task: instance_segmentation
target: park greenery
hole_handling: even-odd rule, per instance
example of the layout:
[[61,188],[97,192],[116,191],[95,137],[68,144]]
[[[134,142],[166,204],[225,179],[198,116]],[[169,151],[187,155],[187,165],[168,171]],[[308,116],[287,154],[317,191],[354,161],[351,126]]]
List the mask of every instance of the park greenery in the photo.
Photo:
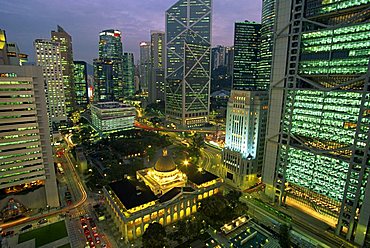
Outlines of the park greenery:
[[[148,237],[153,237],[150,235],[145,233],[156,233],[158,237],[159,237],[166,242],[171,241],[177,243],[181,247],[189,247],[190,243],[199,238],[199,235],[204,234],[209,227],[219,230],[224,224],[229,222],[242,215],[246,214],[248,209],[246,205],[238,200],[241,194],[242,193],[235,191],[230,191],[227,195],[217,194],[207,198],[201,201],[197,212],[188,218],[182,219],[174,223],[174,230],[171,225],[168,229],[172,232],[164,232],[166,235],[164,240],[162,237],[163,231],[158,222],[157,224],[150,229],[158,229],[148,231],[149,227],[146,229],[142,239],[144,248],[147,247],[155,247],[153,246],[145,246],[144,244],[150,244]],[[164,242],[162,245],[157,247],[163,247]]]
[[160,224],[158,222],[154,222],[154,223],[149,224],[142,237],[142,244],[143,248],[160,248],[167,247],[166,243],[167,243],[166,235],[166,231],[164,227]]

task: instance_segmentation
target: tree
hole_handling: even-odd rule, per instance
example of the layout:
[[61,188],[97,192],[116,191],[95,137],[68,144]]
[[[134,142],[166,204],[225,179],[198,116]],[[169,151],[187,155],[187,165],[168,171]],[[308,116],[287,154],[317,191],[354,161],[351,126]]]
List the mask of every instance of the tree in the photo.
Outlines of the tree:
[[290,242],[290,238],[289,229],[288,225],[284,224],[280,226],[280,234],[279,243],[282,248],[289,248],[291,247]]
[[200,149],[204,147],[204,140],[203,136],[197,133],[195,135],[191,137],[191,140],[190,145],[191,151],[195,153],[195,155],[199,155],[200,151]]
[[237,206],[239,203],[239,199],[241,196],[242,195],[241,192],[233,190],[231,191],[226,195],[226,199],[227,199],[231,207],[233,208],[237,207]]
[[165,229],[162,225],[157,222],[155,222],[149,224],[142,237],[142,240],[143,248],[162,248],[167,245],[166,244],[166,233]]

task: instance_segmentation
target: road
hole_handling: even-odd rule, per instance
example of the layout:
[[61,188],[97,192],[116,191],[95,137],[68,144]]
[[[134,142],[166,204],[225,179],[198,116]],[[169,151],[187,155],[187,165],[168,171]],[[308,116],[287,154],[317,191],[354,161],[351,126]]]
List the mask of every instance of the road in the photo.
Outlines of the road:
[[201,158],[202,156],[201,162],[202,160],[201,166],[203,169],[216,175],[219,176],[222,174],[222,167],[221,150],[212,147],[206,146],[204,146],[206,147],[201,149]]
[[311,237],[319,243],[325,244],[322,246],[329,247],[346,247],[350,248],[355,247],[346,241],[314,225],[311,219],[304,218],[291,212],[282,211],[292,217],[292,221],[289,223],[254,203],[254,202],[251,198],[252,196],[248,194],[244,194],[243,198],[241,198],[249,207],[249,213],[257,219],[262,223],[266,225],[271,227],[275,232],[279,233],[280,230],[277,223],[284,223],[291,224],[293,230]]
[[137,128],[138,128],[150,131],[157,131],[172,132],[179,133],[183,132],[192,133],[196,132],[197,133],[214,133],[217,131],[222,131],[220,130],[207,130],[204,128],[206,130],[200,129],[177,129],[162,127],[153,127],[143,124],[144,123],[135,122],[134,126]]

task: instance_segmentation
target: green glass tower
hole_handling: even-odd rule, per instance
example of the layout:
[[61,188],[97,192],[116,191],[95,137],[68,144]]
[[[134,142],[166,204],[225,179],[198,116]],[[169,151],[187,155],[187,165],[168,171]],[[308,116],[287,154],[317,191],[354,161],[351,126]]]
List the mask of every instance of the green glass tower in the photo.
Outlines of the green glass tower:
[[358,1],[291,0],[277,2],[276,37],[274,48],[272,83],[270,98],[269,122],[266,147],[263,179],[266,184],[266,192],[271,198],[283,204],[290,200],[297,201],[320,214],[330,216],[338,220],[336,233],[362,246],[368,231],[370,212],[369,142],[370,124],[370,73],[369,68],[370,42],[369,1]]
[[166,55],[165,68],[166,90],[166,116],[168,120],[185,127],[190,127],[201,126],[208,122],[210,100],[210,64],[212,9],[212,0],[197,1],[189,0],[179,0],[166,11]]
[[121,37],[122,39],[120,30],[108,29],[110,30],[105,30],[100,33],[99,35],[100,39],[99,44],[99,58],[102,59],[121,59],[123,54],[123,51]]
[[135,72],[134,55],[133,53],[129,53],[125,52],[123,58],[123,77],[124,93],[124,97],[126,98],[133,97],[135,93]]
[[87,63],[83,61],[74,61],[74,80],[75,80],[74,84],[74,88],[76,99],[76,103],[79,108],[86,108],[89,102],[88,93],[87,72]]
[[99,58],[94,60],[94,74],[95,88],[94,101],[122,101],[124,98],[124,92],[123,69],[124,65],[123,60],[123,56],[121,36],[121,32],[117,30],[105,30],[100,33],[99,50]]

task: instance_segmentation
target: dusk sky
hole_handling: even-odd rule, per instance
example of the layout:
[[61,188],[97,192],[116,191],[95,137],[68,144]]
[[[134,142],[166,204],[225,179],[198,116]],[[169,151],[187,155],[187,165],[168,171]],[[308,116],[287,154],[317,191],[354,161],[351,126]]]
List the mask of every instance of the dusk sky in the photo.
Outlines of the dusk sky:
[[[57,24],[61,26],[72,36],[74,57],[75,60],[84,60],[91,64],[98,53],[98,35],[101,30],[108,29],[120,29],[123,33],[124,51],[135,52],[135,61],[138,60],[139,41],[150,40],[150,30],[165,30],[165,11],[177,0],[26,0],[3,0],[0,9],[0,29],[5,29],[8,41],[16,42],[22,51],[30,55],[33,61],[33,41],[38,38],[50,38],[50,31],[56,29]],[[260,22],[262,0],[213,0],[213,45],[233,45],[233,26],[235,21],[247,20]]]

